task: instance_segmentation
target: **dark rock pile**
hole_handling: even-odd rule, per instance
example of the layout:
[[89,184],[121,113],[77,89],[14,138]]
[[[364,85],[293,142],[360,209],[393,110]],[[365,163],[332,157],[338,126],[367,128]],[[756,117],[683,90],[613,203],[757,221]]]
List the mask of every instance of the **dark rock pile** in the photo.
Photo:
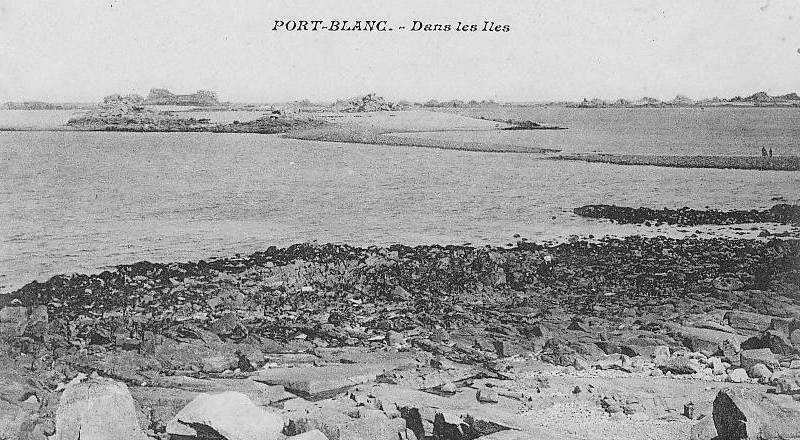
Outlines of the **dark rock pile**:
[[112,101],[86,113],[72,118],[66,124],[68,128],[76,130],[95,131],[156,132],[203,132],[226,133],[248,133],[271,134],[284,133],[294,130],[301,130],[321,127],[326,124],[324,120],[311,118],[301,118],[282,115],[278,116],[271,115],[244,122],[235,121],[231,123],[215,123],[206,118],[187,118],[172,112],[153,110],[121,100],[116,101]]
[[345,100],[340,100],[333,104],[334,108],[340,111],[353,113],[362,112],[393,111],[406,110],[409,106],[399,103],[389,102],[382,97],[372,93],[366,95],[352,98]]
[[710,210],[697,210],[686,207],[674,210],[665,208],[659,210],[644,207],[636,208],[611,205],[586,205],[572,210],[576,214],[584,217],[609,219],[618,223],[631,224],[638,224],[653,223],[657,225],[666,224],[684,226],[691,226],[711,224],[722,225],[769,222],[800,225],[800,205],[778,204],[767,210],[734,210],[730,211]]
[[[141,429],[152,439],[178,435],[201,438],[192,428],[244,425],[215,419],[226,405],[215,405],[200,418],[191,408],[209,403],[202,393],[235,392],[224,396],[245,410],[256,413],[248,400],[284,418],[283,434],[299,436],[318,428],[328,438],[410,438],[409,430],[424,439],[470,439],[512,429],[523,438],[532,438],[525,416],[511,417],[546,387],[546,383],[515,380],[513,375],[555,367],[590,375],[614,373],[663,379],[678,375],[704,381],[772,384],[785,400],[800,400],[800,241],[704,240],[631,237],[545,246],[523,242],[510,249],[457,246],[391,246],[387,248],[303,244],[217,260],[166,264],[143,262],[92,275],[60,275],[0,297],[0,432],[15,438],[42,439],[68,431],[80,419],[80,438],[88,438],[98,419],[81,415],[87,398],[119,402],[116,428],[137,433],[126,386],[103,381],[98,375],[127,384],[139,411]],[[612,415],[665,411],[644,406],[647,394],[615,395],[585,392],[570,381],[559,384],[560,394],[578,396]],[[450,410],[468,411],[466,418],[453,417]],[[495,409],[508,404],[502,417]],[[84,393],[87,387],[104,396]],[[364,384],[351,394],[345,391]]]
[[24,307],[46,306],[50,318],[49,333],[67,344],[77,341],[92,344],[128,344],[139,347],[155,335],[177,337],[188,332],[187,325],[211,330],[226,339],[241,340],[247,337],[269,338],[280,342],[302,341],[329,346],[369,346],[383,343],[388,331],[413,333],[412,342],[460,359],[483,359],[479,350],[428,347],[440,331],[472,327],[492,335],[490,345],[542,334],[541,320],[554,313],[612,317],[636,307],[641,312],[669,307],[704,309],[713,306],[718,299],[741,301],[747,309],[781,317],[799,309],[796,304],[800,273],[800,243],[794,241],[692,240],[630,238],[608,239],[600,244],[581,242],[549,247],[523,243],[512,249],[447,246],[392,246],[388,248],[357,248],[344,245],[296,245],[283,249],[273,248],[244,257],[185,263],[158,264],[143,262],[94,275],[61,275],[42,283],[34,282],[0,299],[0,306],[14,302]]

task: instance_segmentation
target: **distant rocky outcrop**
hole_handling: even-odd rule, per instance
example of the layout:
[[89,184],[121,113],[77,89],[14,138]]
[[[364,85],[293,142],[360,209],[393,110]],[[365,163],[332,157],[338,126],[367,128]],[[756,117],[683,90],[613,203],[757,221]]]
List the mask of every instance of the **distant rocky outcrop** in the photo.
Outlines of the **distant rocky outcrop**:
[[668,101],[668,104],[678,106],[689,106],[694,105],[695,101],[685,95],[678,94],[675,98],[671,99],[673,100]]
[[607,108],[612,107],[616,108],[647,107],[695,107],[718,106],[774,106],[791,107],[800,105],[800,97],[794,92],[776,96],[772,96],[763,91],[744,97],[738,96],[728,99],[722,99],[717,97],[696,100],[680,93],[670,100],[663,100],[651,97],[646,97],[633,101],[623,99],[609,100],[598,98],[585,98],[579,102],[566,103],[566,107],[579,108]]
[[211,125],[207,119],[182,118],[172,113],[148,109],[142,106],[125,102],[125,98],[116,99],[115,95],[111,95],[110,99],[95,109],[69,119],[66,125],[74,129],[98,131],[194,131],[206,129]]
[[139,105],[144,103],[144,99],[141,95],[135,94],[129,94],[125,95],[117,94],[112,94],[104,97],[103,102],[104,105],[114,104],[135,105]]
[[208,118],[185,117],[183,112],[160,111],[148,108],[141,104],[132,104],[131,101],[137,101],[135,94],[126,96],[110,95],[100,107],[71,118],[66,124],[69,129],[93,131],[175,132],[255,133],[268,134],[283,133],[293,130],[316,128],[325,124],[322,119],[292,117],[273,114],[250,121],[226,123],[214,123]]
[[800,97],[797,93],[793,92],[792,93],[788,93],[784,95],[776,96],[776,98],[784,100],[800,101]]
[[782,95],[772,96],[767,94],[764,90],[743,98],[738,96],[730,100],[732,102],[741,102],[761,104],[767,104],[791,101],[800,101],[800,97],[794,92]]
[[424,107],[441,108],[470,108],[493,107],[497,106],[499,104],[493,100],[484,100],[478,101],[473,99],[468,101],[456,100],[443,101],[441,102],[437,100],[430,100],[421,105]]
[[333,105],[337,110],[345,112],[365,112],[386,111],[405,110],[408,106],[403,104],[390,102],[379,96],[374,93],[371,93],[364,96],[352,98],[347,100],[339,100]]
[[152,88],[144,102],[146,105],[172,105],[195,106],[209,106],[220,105],[215,92],[208,90],[199,90],[193,94],[178,95],[174,94],[167,89]]

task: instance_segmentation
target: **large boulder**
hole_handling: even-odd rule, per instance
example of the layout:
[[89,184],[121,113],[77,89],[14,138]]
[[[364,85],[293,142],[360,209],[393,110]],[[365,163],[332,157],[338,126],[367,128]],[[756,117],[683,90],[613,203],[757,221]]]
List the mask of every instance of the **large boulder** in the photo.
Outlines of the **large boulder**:
[[779,366],[778,360],[771,350],[767,348],[760,349],[744,350],[740,353],[741,359],[741,366],[752,376],[751,371],[754,366],[758,364],[763,364],[771,370],[773,370]]
[[790,336],[790,340],[793,345],[796,349],[800,350],[800,329],[795,329],[797,330],[792,331]]
[[670,358],[662,363],[658,364],[658,367],[665,372],[670,372],[674,374],[695,374],[703,371],[704,367],[696,359],[692,359],[684,356],[676,356]]
[[284,425],[283,417],[258,407],[243,393],[229,391],[217,394],[211,394],[201,393],[177,414],[167,425],[167,433],[171,436],[193,436],[197,437],[211,433],[216,433],[228,440],[274,440],[279,438]]
[[758,349],[765,348],[770,349],[773,353],[781,355],[790,355],[796,352],[797,350],[793,345],[788,336],[778,331],[772,330],[768,330],[760,335],[752,337],[741,344],[741,349]]
[[47,327],[49,322],[47,307],[43,305],[40,305],[33,308],[28,318],[28,320],[24,334],[33,338],[40,339],[44,337],[47,331]]
[[769,349],[774,353],[782,355],[790,355],[797,352],[798,348],[793,346],[793,344],[788,336],[778,331],[771,330],[766,332],[762,336],[762,340]]
[[756,333],[762,332],[771,328],[773,316],[735,310],[725,314],[724,318],[731,327],[745,332]]
[[670,331],[675,337],[683,342],[686,347],[693,351],[700,352],[707,356],[711,356],[723,351],[723,346],[739,347],[742,341],[746,340],[748,336],[744,336],[724,331],[702,328],[674,325],[669,326]]
[[796,319],[788,318],[779,318],[775,317],[777,318],[773,318],[772,323],[770,329],[782,333],[786,335],[790,335],[792,331],[800,327],[800,323]]
[[27,327],[28,319],[27,309],[25,307],[17,306],[7,306],[0,309],[0,335],[4,338],[9,338],[23,335]]
[[61,396],[56,414],[56,432],[51,440],[96,440],[119,439],[146,440],[147,438],[139,425],[135,405],[126,385],[110,379],[100,378],[94,378],[86,381],[68,385]]
[[236,312],[228,311],[222,314],[219,318],[212,323],[212,331],[219,336],[228,336],[234,333],[239,325],[239,321]]
[[787,370],[775,376],[773,380],[776,387],[776,392],[779,394],[800,394],[800,370]]
[[713,405],[713,419],[719,440],[737,440],[741,439],[760,440],[796,439],[800,437],[800,406],[790,398],[786,396],[770,396],[762,394],[746,394],[741,391],[721,390],[715,399]]
[[[24,382],[30,379],[10,372],[1,372],[0,377],[0,439],[20,439],[29,438],[30,432],[39,417],[39,409],[38,390],[33,389]],[[30,397],[26,398],[31,392],[38,392]]]

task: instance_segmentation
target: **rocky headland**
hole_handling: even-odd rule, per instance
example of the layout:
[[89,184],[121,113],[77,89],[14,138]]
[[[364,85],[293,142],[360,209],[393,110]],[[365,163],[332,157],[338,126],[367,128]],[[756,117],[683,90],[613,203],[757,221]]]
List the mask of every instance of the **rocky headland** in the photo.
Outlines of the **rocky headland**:
[[137,263],[90,275],[64,275],[29,284],[0,298],[3,362],[0,432],[28,439],[173,438],[272,439],[294,436],[298,439],[477,439],[731,438],[795,438],[800,432],[800,244],[799,240],[709,240],[629,237],[548,245],[521,242],[514,247],[424,246],[358,247],[303,244],[236,257],[185,263]]

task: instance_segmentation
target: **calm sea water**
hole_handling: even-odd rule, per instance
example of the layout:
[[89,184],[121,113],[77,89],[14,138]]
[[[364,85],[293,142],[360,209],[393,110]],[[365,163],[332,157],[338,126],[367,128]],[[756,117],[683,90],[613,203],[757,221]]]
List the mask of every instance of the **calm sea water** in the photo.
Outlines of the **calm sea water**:
[[446,139],[451,138],[490,143],[502,143],[559,149],[568,152],[597,152],[637,154],[676,155],[760,155],[762,146],[773,149],[774,155],[800,155],[800,108],[716,108],[574,109],[559,107],[501,107],[490,112],[480,109],[466,109],[454,111],[459,114],[477,117],[488,116],[495,118],[536,121],[569,128],[567,130],[547,131],[458,132],[430,133],[424,135]]
[[[162,133],[0,132],[0,286],[0,292],[59,273],[97,271],[114,265],[139,261],[174,261],[250,252],[270,246],[315,240],[365,245],[394,243],[503,244],[514,241],[514,233],[535,240],[563,238],[571,234],[643,233],[643,227],[614,225],[579,218],[570,213],[574,207],[590,203],[611,203],[636,206],[668,207],[765,208],[774,204],[773,196],[795,202],[800,196],[800,173],[634,167],[543,160],[538,155],[485,153],[298,141],[271,135]],[[797,132],[797,113],[785,110],[778,118],[750,111],[749,129],[774,143],[777,151],[797,151],[797,136],[773,134]],[[659,133],[675,125],[672,119],[629,116],[616,129],[609,126],[597,142],[632,144],[616,131],[645,139],[648,131]],[[744,138],[738,131],[721,131],[715,145],[742,143]],[[553,132],[524,132],[523,142],[541,141]],[[681,132],[705,133],[705,128],[690,125],[693,119],[683,119]],[[795,121],[790,128],[773,122],[783,117]],[[665,143],[666,135],[653,137]]]

